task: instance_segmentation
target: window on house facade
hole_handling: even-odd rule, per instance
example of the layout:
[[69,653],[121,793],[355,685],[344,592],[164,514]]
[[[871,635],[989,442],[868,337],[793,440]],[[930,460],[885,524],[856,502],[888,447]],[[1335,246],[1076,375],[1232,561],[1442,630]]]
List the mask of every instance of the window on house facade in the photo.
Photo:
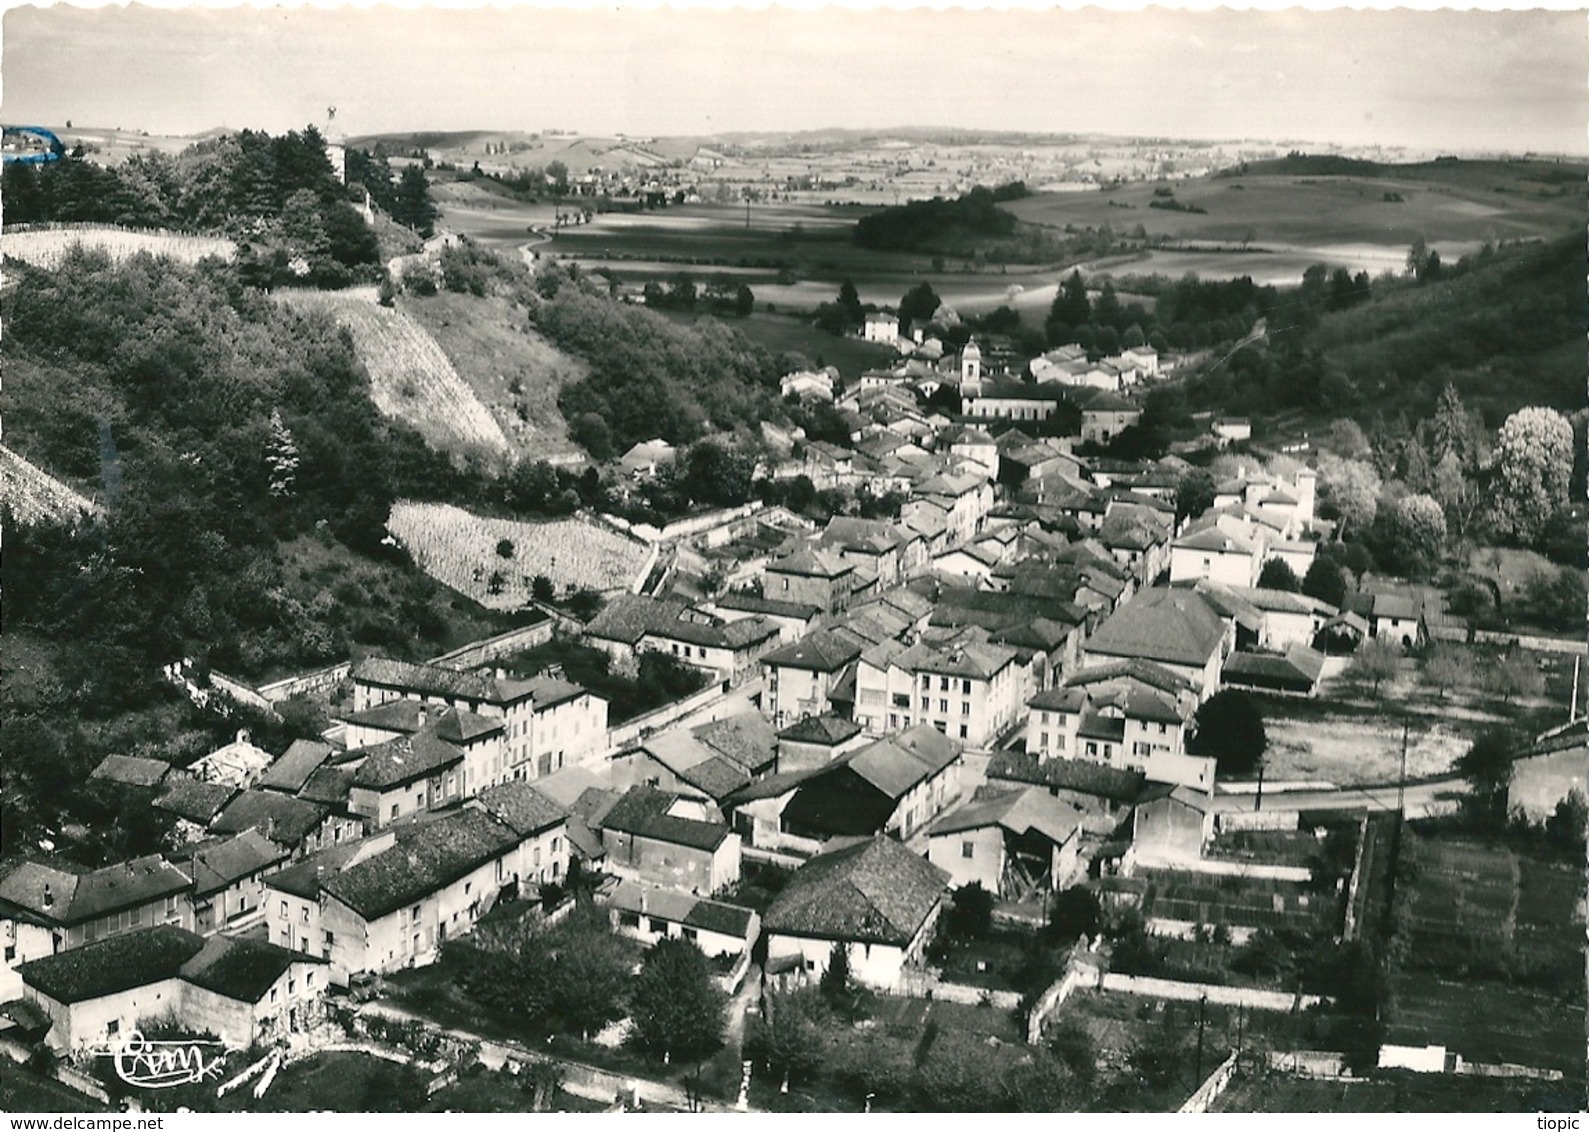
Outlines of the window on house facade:
[[309,923],[309,910],[307,904],[300,908],[300,921],[303,923]]
[[411,920],[417,922],[420,917],[420,906],[416,905],[411,910]]
[[931,702],[930,697],[923,696],[920,700],[920,707],[922,711],[929,711]]
[[968,679],[964,679],[962,682],[962,693],[969,696],[972,692],[972,682]]
[[959,738],[963,740],[968,738],[968,728],[966,724],[961,724],[958,729]]
[[1045,749],[1049,744],[1049,733],[1045,731],[1040,733],[1040,741],[1039,745]]
[[940,686],[939,684],[940,691],[947,691],[949,687],[949,678],[945,677],[940,677]]
[[1098,753],[1098,746],[1096,742],[1089,741],[1086,745],[1086,754],[1090,757],[1095,757]]
[[971,705],[969,701],[966,701],[961,703],[961,714],[968,717],[971,713]]
[[974,843],[970,841],[962,841],[961,846],[962,857],[965,859],[974,859]]
[[1066,736],[1063,734],[1056,734],[1054,745],[1056,750],[1062,750],[1066,749]]

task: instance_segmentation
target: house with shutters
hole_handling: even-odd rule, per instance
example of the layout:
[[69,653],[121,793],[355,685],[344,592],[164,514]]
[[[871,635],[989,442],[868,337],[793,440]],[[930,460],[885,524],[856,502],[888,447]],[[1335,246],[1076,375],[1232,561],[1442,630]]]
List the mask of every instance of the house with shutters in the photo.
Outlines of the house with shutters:
[[776,727],[782,728],[807,717],[826,714],[834,710],[830,694],[846,672],[852,670],[862,651],[862,644],[850,634],[831,630],[821,630],[766,654],[761,660],[764,677],[763,710]]
[[332,982],[345,987],[353,974],[387,972],[432,963],[446,940],[468,933],[505,891],[515,892],[527,873],[522,851],[527,838],[484,809],[470,806],[442,816],[400,823],[370,838],[336,847],[271,875],[265,925],[272,943],[328,960]]
[[794,980],[815,983],[831,963],[835,948],[846,948],[851,975],[858,983],[883,991],[899,990],[913,973],[920,972],[947,893],[948,874],[890,837],[879,836],[833,849],[811,859],[795,871],[763,917],[763,929],[768,941],[767,973],[774,977],[785,973]]
[[876,646],[863,652],[857,664],[854,719],[873,735],[883,735],[926,722],[951,738],[974,747],[989,744],[1015,724],[1027,674],[1018,663],[1016,649],[990,643],[973,632],[942,644],[923,640],[900,649]]
[[168,924],[191,930],[194,920],[190,877],[159,855],[151,855],[79,873],[40,861],[22,861],[0,878],[0,921],[8,925],[4,933],[18,951],[6,961],[8,966],[45,954],[68,951],[99,940],[149,926]]
[[1202,700],[1212,695],[1220,687],[1223,664],[1234,646],[1234,629],[1201,593],[1178,587],[1159,587],[1143,591],[1104,620],[1085,643],[1081,669],[1125,661],[1139,660],[1152,662],[1191,682]]
[[607,738],[607,700],[558,677],[544,674],[527,679],[511,677],[501,668],[467,672],[382,658],[369,658],[353,668],[354,712],[358,714],[402,698],[502,721],[505,770],[513,778],[531,778],[549,774],[563,766],[598,760],[605,755]]
[[782,628],[769,617],[752,616],[722,622],[684,619],[653,625],[644,632],[637,646],[639,650],[664,652],[685,664],[704,671],[715,681],[737,686],[759,675],[761,657],[778,646],[782,639]]
[[288,862],[290,854],[285,847],[268,839],[256,829],[249,829],[228,839],[188,848],[180,855],[173,855],[173,863],[192,878],[191,898],[194,910],[193,929],[203,936],[223,930],[240,932],[262,917],[265,893],[264,878]]

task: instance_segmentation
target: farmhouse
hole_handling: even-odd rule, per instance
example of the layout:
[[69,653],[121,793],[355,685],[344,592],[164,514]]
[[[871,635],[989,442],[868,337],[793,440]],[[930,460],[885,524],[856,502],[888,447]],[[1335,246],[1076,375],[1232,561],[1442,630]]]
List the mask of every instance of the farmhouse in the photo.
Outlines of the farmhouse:
[[687,939],[709,957],[747,955],[761,934],[761,917],[753,910],[668,888],[658,887],[631,880],[620,880],[611,890],[597,899],[608,909],[613,929],[650,945],[665,939]]
[[927,859],[947,873],[954,888],[973,883],[1009,901],[1044,900],[1047,894],[1076,882],[1081,824],[1076,810],[1046,791],[1035,787],[1012,789],[983,787],[969,804],[939,818],[929,829]]
[[[22,944],[26,935],[32,955],[18,954],[9,958],[8,965],[36,955],[47,940],[47,954],[66,951],[147,926],[168,924],[187,929],[193,925],[192,879],[159,855],[152,855],[82,873],[70,872],[38,861],[23,861],[0,879],[0,919],[9,925],[6,935]],[[22,925],[42,930],[38,932],[20,930]]]
[[910,837],[960,795],[961,747],[925,724],[851,750],[792,784],[777,812],[780,833],[803,840],[809,850],[836,837],[863,836],[885,833],[904,839]]
[[633,786],[599,819],[608,869],[618,875],[658,885],[700,893],[713,893],[738,881],[740,874],[740,839],[702,803],[648,786]]
[[203,937],[175,926],[154,926],[25,964],[21,970],[25,999],[44,1012],[51,1022],[45,1041],[53,1048],[74,1050],[106,1043],[131,1033],[142,1019],[167,1016],[194,1033],[211,1032],[231,1049],[245,1049],[312,1028],[321,1018],[327,984],[324,961],[257,940],[222,936]]
[[768,938],[768,971],[792,966],[814,982],[829,965],[835,947],[847,947],[851,975],[858,982],[883,991],[899,989],[908,973],[921,963],[941,909],[949,876],[890,837],[877,837],[814,857],[795,872],[763,917],[763,926]]
[[776,766],[777,746],[774,728],[762,715],[751,710],[686,729],[677,728],[645,738],[637,748],[619,753],[612,762],[612,783],[619,789],[634,785],[648,785],[703,801],[715,802],[746,783],[771,772]]

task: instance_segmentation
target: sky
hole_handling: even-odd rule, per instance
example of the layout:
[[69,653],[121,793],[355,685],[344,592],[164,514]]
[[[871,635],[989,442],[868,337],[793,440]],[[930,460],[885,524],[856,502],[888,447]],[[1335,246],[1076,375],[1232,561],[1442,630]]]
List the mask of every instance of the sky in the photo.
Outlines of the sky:
[[143,129],[156,134],[192,134],[216,127],[282,130],[325,121],[326,106],[337,106],[337,125],[351,135],[408,130],[564,130],[645,136],[908,125],[1231,140],[1243,139],[1409,147],[1420,150],[1589,154],[1589,20],[1585,11],[1323,10],[956,10],[857,8],[681,8],[282,8],[16,7],[4,13],[0,113],[6,123]]

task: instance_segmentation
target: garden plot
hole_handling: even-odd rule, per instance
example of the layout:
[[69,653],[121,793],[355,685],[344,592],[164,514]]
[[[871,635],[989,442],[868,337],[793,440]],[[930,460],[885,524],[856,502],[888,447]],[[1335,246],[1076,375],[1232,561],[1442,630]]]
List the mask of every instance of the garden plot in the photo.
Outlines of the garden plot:
[[531,523],[477,516],[453,505],[399,501],[393,508],[387,527],[426,573],[491,609],[515,609],[529,602],[535,577],[545,575],[559,593],[582,589],[613,591],[628,590],[648,565],[648,547],[585,521],[573,519]]
[[1155,869],[1139,869],[1137,875],[1149,883],[1142,912],[1150,920],[1166,920],[1239,929],[1294,929],[1331,934],[1339,930],[1341,918],[1341,899],[1334,891],[1321,891],[1301,883],[1258,877],[1225,876]]
[[[1276,781],[1315,780],[1346,786],[1395,782],[1401,766],[1402,720],[1391,716],[1306,712],[1293,718],[1282,714],[1266,715],[1265,726],[1269,742],[1265,760],[1267,776]],[[1418,719],[1411,721],[1407,736],[1407,775],[1411,778],[1448,773],[1470,744],[1475,727]]]

